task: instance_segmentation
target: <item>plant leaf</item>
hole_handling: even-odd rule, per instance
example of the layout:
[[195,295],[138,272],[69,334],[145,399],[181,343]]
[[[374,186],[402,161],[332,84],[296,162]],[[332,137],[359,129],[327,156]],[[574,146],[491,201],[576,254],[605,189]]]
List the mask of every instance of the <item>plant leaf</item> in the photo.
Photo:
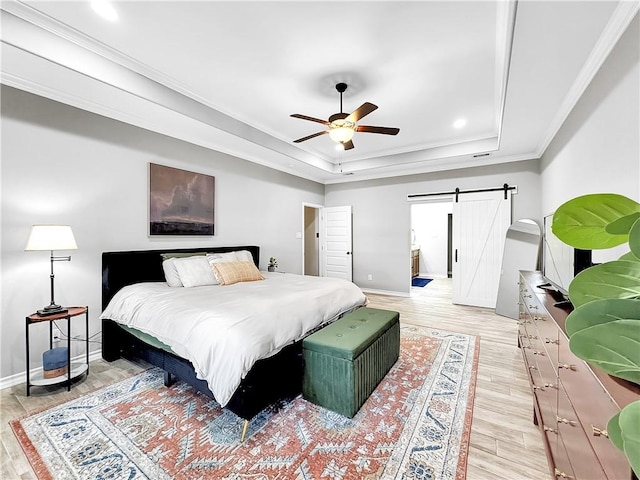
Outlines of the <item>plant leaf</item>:
[[640,219],[634,223],[629,233],[629,244],[631,252],[636,258],[640,259]]
[[635,383],[640,385],[640,320],[634,319],[632,320],[613,320],[603,324],[596,325],[576,331],[571,337],[569,341],[570,350],[578,357],[612,375]]
[[621,256],[618,260],[640,262],[640,258],[636,257],[632,252],[627,252],[627,253]]
[[625,243],[628,238],[628,234],[612,235],[606,231],[606,227],[617,220],[640,211],[640,203],[619,194],[592,194],[577,197],[565,203],[558,208],[553,216],[552,231],[561,241],[575,248],[586,249],[597,249],[610,248]]
[[640,212],[634,212],[633,214],[627,215],[616,220],[606,225],[605,229],[608,234],[615,235],[624,235],[629,234],[631,228],[634,224],[640,217]]
[[[604,299],[597,300],[581,306],[572,311],[566,319],[565,328],[569,337],[573,336],[575,333],[590,327],[607,323],[616,320],[636,320],[640,322],[640,300],[630,299]],[[636,335],[640,341],[640,330]]]
[[620,412],[619,412],[609,419],[607,426],[607,430],[610,441],[619,449],[624,452],[624,443],[622,435],[622,430],[619,421]]
[[640,298],[640,262],[617,260],[594,266],[580,272],[571,282],[569,286],[569,296],[575,308],[594,300],[610,298]]
[[618,422],[620,427],[624,448],[624,452],[636,476],[640,477],[640,428],[637,427],[640,425],[640,400],[629,404],[620,411]]

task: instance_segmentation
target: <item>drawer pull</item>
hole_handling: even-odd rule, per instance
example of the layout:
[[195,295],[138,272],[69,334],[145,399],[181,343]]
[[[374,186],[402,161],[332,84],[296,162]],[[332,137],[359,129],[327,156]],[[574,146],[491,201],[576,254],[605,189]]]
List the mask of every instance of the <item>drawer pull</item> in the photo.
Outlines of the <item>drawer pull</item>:
[[571,479],[575,477],[570,476],[556,468],[555,467],[554,472],[556,477]]
[[537,367],[535,366],[529,366],[528,368],[531,370],[537,370]]
[[537,339],[540,337],[533,335],[528,335],[528,338],[531,339]]
[[601,429],[593,425],[591,425],[592,429],[592,432],[594,436],[603,436],[609,438],[609,437],[608,433],[606,429]]
[[538,320],[542,321],[546,321],[546,318],[541,316],[540,317],[534,316],[534,320],[538,321]]
[[576,365],[572,364],[571,365],[565,364],[558,364],[558,368],[561,369],[568,369],[572,371],[577,371],[577,369]]
[[529,305],[530,310],[531,309],[536,309],[537,311],[538,307],[537,305]]
[[543,429],[546,432],[552,433],[556,433],[557,435],[557,430],[554,429],[546,426],[544,426]]
[[518,321],[518,325],[522,325],[529,324],[532,322],[529,320],[525,320],[527,321],[519,322]]
[[568,424],[572,426],[575,426],[577,422],[572,420],[568,420],[568,419],[557,416],[557,422],[560,423]]
[[552,388],[557,389],[557,386],[553,384],[545,383],[544,386],[548,388]]
[[524,298],[532,298],[532,295],[523,295]]
[[535,384],[532,388],[534,389],[532,390],[537,390],[544,391],[544,388],[539,386],[535,386]]
[[536,355],[545,356],[545,353],[543,352],[537,351],[533,351],[533,354]]
[[522,346],[521,348],[525,349],[529,349],[532,347],[530,346],[526,345],[528,346]]
[[545,343],[550,344],[554,344],[558,345],[559,344],[559,340],[558,339],[554,340],[548,339],[550,338],[545,338]]

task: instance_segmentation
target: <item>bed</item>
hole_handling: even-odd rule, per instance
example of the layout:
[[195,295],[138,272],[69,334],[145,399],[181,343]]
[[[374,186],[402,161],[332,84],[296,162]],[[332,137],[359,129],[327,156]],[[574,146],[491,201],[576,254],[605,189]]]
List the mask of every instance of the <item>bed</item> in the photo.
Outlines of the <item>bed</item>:
[[[173,288],[167,286],[162,264],[167,254],[216,254],[237,251],[249,251],[255,266],[259,264],[260,249],[256,246],[234,246],[118,252],[104,252],[102,258],[102,355],[107,362],[122,358],[145,361],[165,370],[165,385],[169,386],[176,380],[184,381],[198,391],[215,398],[226,408],[245,420],[245,430],[248,421],[269,405],[295,397],[301,392],[303,368],[302,353],[302,339],[325,324],[363,305],[367,298],[355,287],[359,293],[351,292],[352,284],[337,284],[346,299],[338,305],[335,292],[327,303],[327,292],[316,294],[306,302],[309,306],[288,305],[290,296],[294,297],[293,292],[308,288],[306,282],[316,282],[326,289],[334,280],[295,275],[263,272],[266,281],[248,282],[236,285],[187,288]],[[133,324],[123,317],[118,305],[129,302],[134,294],[153,303],[153,307],[178,319],[174,325],[188,325],[191,316],[201,316],[192,312],[192,305],[180,306],[179,301],[189,301],[199,288],[205,297],[216,294],[215,305],[233,304],[240,313],[243,322],[233,320],[230,312],[228,320],[215,313],[215,328],[224,333],[225,345],[237,336],[249,338],[248,344],[255,343],[247,331],[256,331],[273,316],[273,323],[291,325],[290,339],[278,333],[268,353],[263,345],[258,359],[252,358],[251,363],[241,367],[242,377],[230,393],[219,393],[220,401],[212,391],[221,391],[215,380],[216,370],[212,365],[224,364],[231,356],[229,352],[209,357],[210,369],[204,373],[202,359],[195,356],[194,348],[186,348],[181,338],[165,338],[165,330],[149,329],[144,321]],[[260,317],[238,334],[229,329],[235,323],[244,324],[247,309],[254,309]],[[305,320],[318,315],[315,310],[321,303],[325,317],[320,324]],[[179,327],[170,335],[187,336]],[[244,301],[245,296],[259,303],[255,307],[248,301]],[[215,337],[200,333],[196,339]],[[149,306],[144,305],[148,314],[154,315]],[[200,324],[206,322],[198,321],[193,324],[201,329]],[[162,304],[170,293],[172,299]],[[290,289],[293,295],[282,294]],[[268,296],[279,301],[275,304]],[[136,305],[135,312],[143,308]],[[242,348],[236,344],[233,349]]]

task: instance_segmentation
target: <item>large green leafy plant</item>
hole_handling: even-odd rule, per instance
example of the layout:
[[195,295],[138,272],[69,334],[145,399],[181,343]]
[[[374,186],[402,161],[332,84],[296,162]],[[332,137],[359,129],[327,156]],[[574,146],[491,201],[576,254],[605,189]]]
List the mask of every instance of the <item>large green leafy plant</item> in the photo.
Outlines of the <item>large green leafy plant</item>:
[[[569,287],[569,296],[574,308],[567,318],[566,325],[570,349],[576,356],[616,377],[640,384],[640,203],[618,194],[593,194],[574,198],[558,208],[553,216],[552,231],[564,243],[579,249],[600,249],[614,247],[628,242],[630,252],[615,260],[590,267],[576,275]],[[636,475],[640,476],[640,399],[624,407],[621,412],[610,419],[607,426],[610,440],[623,451]]]

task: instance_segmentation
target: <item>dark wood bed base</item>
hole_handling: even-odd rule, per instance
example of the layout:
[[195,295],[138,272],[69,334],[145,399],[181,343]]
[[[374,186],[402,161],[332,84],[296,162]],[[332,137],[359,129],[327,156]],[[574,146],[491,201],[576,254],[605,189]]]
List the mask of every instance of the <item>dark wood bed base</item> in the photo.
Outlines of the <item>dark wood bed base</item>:
[[[245,420],[249,420],[266,407],[280,401],[293,398],[301,392],[303,368],[302,357],[302,342],[300,341],[286,347],[277,354],[257,362],[239,386],[226,408]],[[220,247],[114,252],[106,252],[102,254],[102,309],[104,310],[115,293],[123,287],[135,283],[161,281],[165,280],[162,265],[162,253],[206,252],[217,253],[241,250],[251,251],[255,264],[259,265],[259,246],[238,246],[236,247]],[[200,392],[213,397],[205,381],[197,379],[192,364],[187,360],[167,351],[150,345],[123,329],[115,322],[109,319],[102,319],[102,358],[110,362],[122,357],[131,360],[142,360],[165,370],[165,385],[170,386],[175,380],[184,381]]]

